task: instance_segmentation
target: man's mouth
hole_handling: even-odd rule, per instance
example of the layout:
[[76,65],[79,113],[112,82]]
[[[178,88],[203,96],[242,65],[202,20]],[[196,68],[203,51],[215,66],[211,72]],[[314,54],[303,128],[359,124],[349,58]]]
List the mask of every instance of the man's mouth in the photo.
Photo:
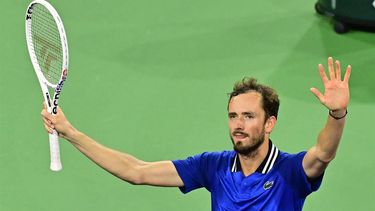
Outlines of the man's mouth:
[[248,137],[249,135],[246,133],[238,131],[236,131],[232,133],[232,136],[237,139],[243,139]]

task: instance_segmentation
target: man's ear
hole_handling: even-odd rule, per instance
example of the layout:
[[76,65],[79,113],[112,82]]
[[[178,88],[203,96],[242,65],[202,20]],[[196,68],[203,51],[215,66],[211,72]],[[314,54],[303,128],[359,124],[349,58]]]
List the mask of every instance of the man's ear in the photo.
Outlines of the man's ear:
[[275,126],[277,121],[276,117],[274,116],[272,116],[268,118],[265,123],[265,132],[266,134],[270,134]]

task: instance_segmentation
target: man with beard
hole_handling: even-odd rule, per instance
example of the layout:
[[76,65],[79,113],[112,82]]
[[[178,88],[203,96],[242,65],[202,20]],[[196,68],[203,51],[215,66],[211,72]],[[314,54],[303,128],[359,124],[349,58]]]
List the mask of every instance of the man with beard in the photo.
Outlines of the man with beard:
[[318,69],[325,88],[324,95],[315,88],[310,90],[328,110],[329,115],[326,124],[318,136],[316,145],[307,151],[294,154],[283,153],[271,142],[270,135],[277,122],[279,103],[278,95],[272,88],[259,84],[252,78],[236,83],[230,96],[227,108],[228,112],[230,137],[233,143],[234,151],[212,152],[207,152],[182,160],[147,162],[138,159],[128,154],[119,152],[101,145],[86,135],[74,128],[65,117],[60,108],[56,116],[49,115],[45,107],[42,112],[45,128],[49,133],[55,128],[61,137],[65,138],[84,154],[100,166],[114,175],[132,184],[142,184],[158,186],[169,186],[178,187],[184,193],[203,187],[211,192],[211,198],[212,210],[302,210],[304,200],[309,194],[318,189],[321,183],[325,169],[335,156],[343,130],[349,101],[349,88],[348,83],[352,67],[347,68],[344,78],[342,80],[339,60],[334,63],[331,56],[328,60],[329,78],[320,64]]

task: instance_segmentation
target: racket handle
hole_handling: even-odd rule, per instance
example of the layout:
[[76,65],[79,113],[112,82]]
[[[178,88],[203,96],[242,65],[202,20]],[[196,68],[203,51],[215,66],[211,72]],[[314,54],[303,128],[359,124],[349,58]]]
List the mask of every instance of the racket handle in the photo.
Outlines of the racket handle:
[[51,157],[50,169],[53,171],[59,171],[62,169],[62,165],[60,159],[60,149],[58,139],[58,135],[56,131],[54,129],[52,134],[49,134],[50,150],[50,159]]

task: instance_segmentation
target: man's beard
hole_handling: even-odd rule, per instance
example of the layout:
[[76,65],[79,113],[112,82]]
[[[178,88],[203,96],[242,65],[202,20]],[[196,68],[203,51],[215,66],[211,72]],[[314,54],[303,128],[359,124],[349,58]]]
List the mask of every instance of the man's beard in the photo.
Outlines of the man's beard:
[[[263,130],[260,135],[256,137],[251,137],[251,143],[250,143],[246,145],[242,142],[237,142],[237,144],[236,145],[234,141],[232,135],[230,135],[233,145],[233,149],[238,153],[242,155],[249,156],[253,155],[254,151],[255,153],[263,143],[264,141],[265,133]],[[249,135],[248,136],[249,138]]]

